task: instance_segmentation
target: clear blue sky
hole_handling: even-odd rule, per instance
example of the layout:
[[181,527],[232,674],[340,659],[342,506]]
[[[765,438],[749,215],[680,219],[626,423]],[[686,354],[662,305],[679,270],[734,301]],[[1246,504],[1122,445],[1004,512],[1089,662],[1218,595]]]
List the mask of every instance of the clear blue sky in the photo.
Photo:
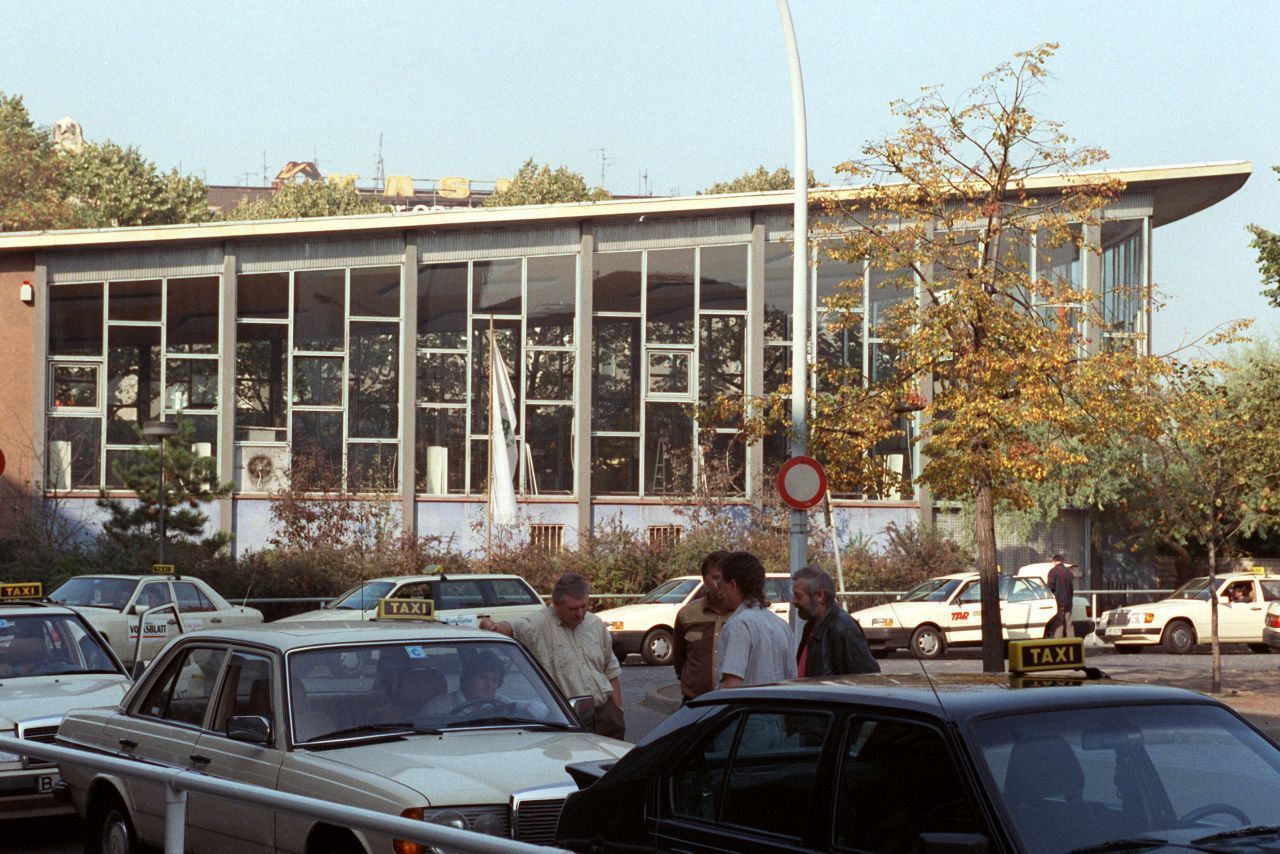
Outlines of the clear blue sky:
[[[279,2],[102,3],[0,0],[0,90],[23,95],[36,121],[46,125],[67,114],[81,121],[89,138],[135,145],[162,167],[179,166],[214,183],[260,182],[264,150],[271,175],[287,160],[318,158],[324,171],[373,176],[380,132],[387,173],[427,178],[456,174],[485,180],[512,174],[526,158],[568,166],[599,183],[601,147],[607,158],[604,186],[616,193],[636,193],[644,172],[654,193],[690,193],[754,167],[789,164],[793,150],[786,59],[775,4],[769,0],[650,2]],[[1156,232],[1155,277],[1169,303],[1156,323],[1155,346],[1163,352],[1232,318],[1255,317],[1262,335],[1280,329],[1280,311],[1264,304],[1244,225],[1254,221],[1280,230],[1280,127],[1275,47],[1280,43],[1280,2],[1184,3],[792,2],[807,92],[811,165],[821,181],[833,179],[832,165],[856,155],[861,143],[895,128],[886,103],[936,82],[957,93],[1014,52],[1051,39],[1062,44],[1039,111],[1063,122],[1076,139],[1108,149],[1117,168],[1250,159],[1255,174],[1241,191],[1216,207]]]

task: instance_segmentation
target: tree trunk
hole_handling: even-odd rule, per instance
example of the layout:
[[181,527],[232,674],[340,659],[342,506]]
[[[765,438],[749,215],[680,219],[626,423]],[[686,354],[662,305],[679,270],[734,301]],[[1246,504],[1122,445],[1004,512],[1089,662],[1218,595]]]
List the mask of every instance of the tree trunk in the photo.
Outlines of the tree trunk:
[[1208,591],[1210,599],[1211,615],[1210,625],[1211,639],[1211,693],[1216,694],[1221,693],[1221,661],[1219,635],[1219,603],[1216,591],[1216,544],[1210,539],[1208,543],[1208,560],[1209,578]]
[[989,479],[981,477],[975,485],[975,541],[981,589],[981,625],[983,672],[996,673],[1004,671],[1004,648],[999,596],[999,577],[995,536],[995,524],[992,488]]

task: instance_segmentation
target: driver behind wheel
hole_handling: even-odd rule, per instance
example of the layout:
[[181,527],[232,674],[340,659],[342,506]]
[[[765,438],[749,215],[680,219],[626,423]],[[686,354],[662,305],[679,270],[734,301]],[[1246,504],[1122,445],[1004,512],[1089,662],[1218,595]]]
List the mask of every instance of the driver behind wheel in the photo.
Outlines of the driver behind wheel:
[[470,705],[478,706],[486,702],[498,702],[496,694],[505,677],[506,664],[494,653],[489,651],[481,651],[464,661],[458,689],[431,700],[427,707],[427,712],[435,714],[446,714]]

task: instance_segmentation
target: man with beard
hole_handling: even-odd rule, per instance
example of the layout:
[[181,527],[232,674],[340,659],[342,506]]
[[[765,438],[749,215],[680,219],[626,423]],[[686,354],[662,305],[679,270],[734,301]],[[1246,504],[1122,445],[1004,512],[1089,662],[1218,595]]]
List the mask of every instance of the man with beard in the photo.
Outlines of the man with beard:
[[836,600],[834,583],[827,573],[813,566],[806,566],[797,571],[793,578],[793,604],[799,617],[807,621],[802,634],[797,652],[797,677],[813,677],[880,672],[880,667],[871,654],[861,627]]
[[721,593],[722,578],[719,563],[729,552],[721,550],[711,552],[703,559],[700,569],[703,580],[703,593],[681,608],[676,617],[673,635],[673,665],[680,684],[682,704],[715,688],[715,648],[721,631],[732,610],[725,606]]

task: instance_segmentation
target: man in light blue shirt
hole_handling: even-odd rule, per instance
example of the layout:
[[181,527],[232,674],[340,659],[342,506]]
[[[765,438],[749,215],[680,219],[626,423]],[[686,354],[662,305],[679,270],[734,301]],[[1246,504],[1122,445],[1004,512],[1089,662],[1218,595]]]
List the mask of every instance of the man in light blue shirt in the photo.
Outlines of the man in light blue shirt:
[[774,682],[794,678],[796,674],[791,635],[787,623],[771,611],[764,590],[765,570],[759,559],[749,552],[732,552],[721,561],[721,599],[733,612],[724,625],[717,643],[718,685],[723,688]]

